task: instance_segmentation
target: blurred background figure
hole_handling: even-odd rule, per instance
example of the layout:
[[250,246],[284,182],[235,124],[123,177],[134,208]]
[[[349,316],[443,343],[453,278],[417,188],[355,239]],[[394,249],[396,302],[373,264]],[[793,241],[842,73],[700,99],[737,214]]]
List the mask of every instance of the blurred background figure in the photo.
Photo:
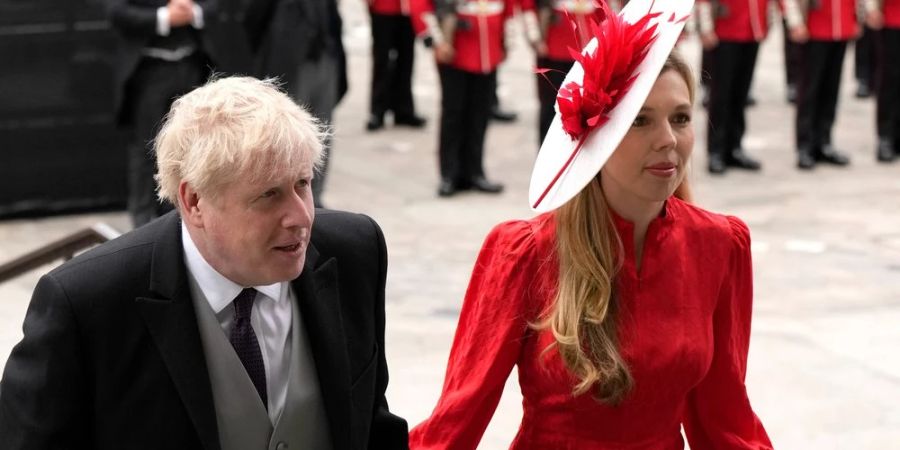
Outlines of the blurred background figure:
[[386,112],[392,112],[394,125],[402,125],[421,129],[427,120],[417,115],[415,110],[412,92],[412,75],[414,64],[414,50],[415,36],[410,19],[410,0],[368,0],[372,34],[372,77],[370,111],[370,115],[365,128],[370,131],[378,130],[384,127]]
[[791,39],[790,32],[785,15],[782,13],[784,67],[785,71],[786,91],[785,99],[787,103],[795,104],[797,96],[797,74],[800,63],[800,43],[795,42]]
[[427,34],[427,42],[433,47],[441,84],[441,119],[439,137],[439,162],[441,179],[438,189],[438,196],[447,197],[468,189],[494,194],[502,192],[503,185],[489,181],[485,178],[483,163],[483,147],[495,89],[497,67],[506,55],[503,44],[505,22],[513,13],[512,0],[466,0],[458,2],[447,0],[416,0],[413,4],[413,24],[419,34]]
[[832,146],[832,128],[835,120],[844,56],[848,42],[857,35],[856,7],[855,0],[820,0],[812,4],[798,0],[784,0],[784,11],[791,39],[800,44],[800,70],[798,81],[797,111],[795,128],[798,157],[797,167],[802,170],[810,170],[819,162],[845,167],[850,161],[848,156]]
[[[536,55],[536,67],[540,72],[536,74],[537,88],[539,102],[538,139],[539,146],[543,141],[556,113],[555,107],[558,89],[562,86],[565,77],[575,62],[571,56],[570,49],[582,49],[591,37],[589,23],[591,17],[599,23],[603,18],[602,10],[598,9],[592,0],[522,0],[523,15],[527,37]],[[579,25],[574,32],[568,18]]]
[[708,171],[713,174],[723,174],[728,167],[756,171],[761,170],[761,164],[746,154],[741,144],[746,128],[745,110],[755,68],[760,43],[766,36],[768,31],[767,10],[768,4],[764,2],[741,0],[699,0],[696,6],[701,39],[704,50],[704,63],[708,63],[709,69],[708,139]]
[[877,136],[876,161],[884,163],[894,162],[900,155],[900,87],[898,83],[900,79],[900,46],[900,0],[866,1],[866,21],[868,26],[875,30],[873,34],[879,50],[876,67],[877,104],[876,123]]
[[[342,21],[337,8],[336,0],[247,0],[245,15],[245,25],[255,57],[255,74],[260,77],[280,77],[288,93],[297,103],[306,107],[312,114],[326,125],[331,125],[334,109],[347,91],[346,57],[341,37],[342,31]],[[316,207],[323,207],[322,198],[328,170],[332,144],[330,135],[326,140],[323,161],[313,180],[313,194]]]
[[495,84],[493,94],[491,101],[492,104],[490,112],[490,119],[494,121],[506,123],[514,122],[518,120],[518,113],[514,111],[505,110],[501,107],[497,90],[499,86],[498,82],[495,79]]
[[861,34],[854,44],[854,74],[857,84],[856,90],[855,94],[856,98],[870,98],[874,90],[876,66],[876,40],[875,36],[876,32],[869,26],[863,23]]
[[217,18],[216,1],[209,0],[111,0],[109,4],[109,16],[121,39],[117,56],[116,93],[116,111],[118,124],[131,127],[133,135],[128,151],[128,191],[127,206],[134,226],[139,227],[171,210],[174,206],[156,199],[155,158],[151,143],[161,120],[169,109],[172,101],[202,83],[208,76],[217,61],[217,45],[206,30],[215,26]]

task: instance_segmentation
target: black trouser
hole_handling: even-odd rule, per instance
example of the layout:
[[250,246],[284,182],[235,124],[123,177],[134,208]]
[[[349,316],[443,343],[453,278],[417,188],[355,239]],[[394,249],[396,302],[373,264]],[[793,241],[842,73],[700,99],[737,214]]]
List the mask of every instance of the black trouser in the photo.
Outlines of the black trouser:
[[709,101],[708,154],[717,154],[727,159],[734,150],[741,148],[741,141],[746,128],[745,117],[746,101],[751,85],[759,47],[758,42],[737,42],[721,41],[708,55],[710,70]]
[[783,46],[786,82],[788,86],[796,86],[798,77],[797,73],[800,62],[800,49],[801,45],[790,40],[790,32],[787,26],[786,21],[782,20],[783,26]]
[[703,49],[701,53],[701,62],[700,77],[699,81],[701,86],[704,88],[708,88],[710,80],[712,69],[711,65],[712,61],[712,50]]
[[854,45],[854,61],[855,67],[854,74],[856,79],[859,84],[869,87],[870,89],[874,87],[875,69],[875,43],[876,39],[875,37],[876,31],[872,30],[868,26],[864,26],[862,35],[856,41]]
[[441,63],[438,67],[442,91],[441,110],[441,125],[439,141],[439,153],[440,173],[442,178],[451,180],[461,185],[466,185],[471,179],[484,176],[483,165],[483,147],[491,106],[491,94],[495,84],[496,71],[486,74],[467,72]]
[[900,84],[900,33],[900,28],[884,28],[879,34],[881,54],[878,65],[879,71],[877,91],[877,131],[880,138],[891,140],[895,150],[900,152]]
[[551,69],[543,74],[536,74],[538,95],[540,104],[539,115],[539,144],[543,142],[549,128],[556,113],[555,108],[558,91],[562,84],[569,70],[573,67],[574,61],[566,61],[547,58],[537,58],[537,68]]
[[811,40],[801,45],[801,61],[798,82],[798,90],[796,124],[796,142],[798,150],[816,152],[820,151],[822,146],[831,145],[831,131],[835,118],[841,79],[842,67],[847,41],[827,41]]
[[373,66],[370,111],[374,116],[383,117],[387,111],[392,111],[395,117],[408,117],[414,115],[414,109],[411,84],[414,60],[414,41],[415,37],[409,17],[401,15],[386,15],[371,13],[371,21],[373,44],[372,48]]
[[156,159],[152,144],[162,119],[169,110],[173,101],[202,83],[206,75],[205,60],[201,55],[195,55],[176,62],[172,62],[150,58],[143,58],[126,88],[133,126],[133,140],[129,145],[128,196],[127,206],[134,226],[139,227],[171,210],[174,206],[166,202],[161,203],[157,200],[156,191],[157,185],[154,179],[156,171]]

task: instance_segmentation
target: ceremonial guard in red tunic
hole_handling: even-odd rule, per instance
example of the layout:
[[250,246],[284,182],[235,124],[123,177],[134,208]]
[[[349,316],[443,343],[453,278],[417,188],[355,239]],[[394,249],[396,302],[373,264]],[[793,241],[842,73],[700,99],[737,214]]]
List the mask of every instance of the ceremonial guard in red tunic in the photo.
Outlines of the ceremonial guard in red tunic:
[[[580,51],[587,44],[590,34],[586,18],[593,15],[599,22],[603,19],[601,11],[592,0],[522,0],[522,5],[526,34],[537,56],[536,66],[539,70],[537,74],[537,86],[540,105],[539,116],[539,143],[543,141],[555,114],[556,96],[566,74],[575,62],[571,55],[571,50]],[[621,9],[619,2],[608,2],[615,11]],[[567,17],[572,19],[576,25],[575,30]]]
[[831,132],[835,118],[844,56],[848,41],[855,38],[858,33],[855,0],[781,0],[792,41],[801,43],[796,122],[796,142],[798,154],[797,168],[808,170],[820,162],[841,166],[849,165],[849,158],[833,147]]
[[742,138],[746,129],[745,110],[760,43],[767,36],[767,0],[699,0],[697,4],[698,21],[703,47],[708,51],[710,76],[708,113],[709,121],[707,131],[708,169],[711,174],[722,174],[730,167],[757,171],[761,168],[761,164],[747,155],[742,148]]
[[505,23],[514,11],[513,0],[412,0],[413,25],[416,32],[426,38],[426,43],[434,48],[442,90],[439,145],[440,181],[438,195],[443,197],[450,196],[461,190],[470,189],[490,193],[500,193],[504,186],[486,180],[483,165],[483,147],[490,112],[497,67],[504,58],[503,36]]
[[394,125],[403,125],[421,129],[425,124],[425,119],[416,115],[412,93],[412,77],[414,62],[414,48],[415,36],[410,19],[410,0],[368,0],[372,33],[372,58],[373,62],[370,113],[366,128],[370,131],[381,129],[384,125],[385,113],[392,112]]
[[865,5],[868,26],[878,31],[876,36],[881,52],[879,56],[878,73],[876,78],[877,94],[877,131],[878,135],[877,158],[879,162],[891,162],[900,157],[900,86],[898,82],[900,78],[900,0],[866,0]]

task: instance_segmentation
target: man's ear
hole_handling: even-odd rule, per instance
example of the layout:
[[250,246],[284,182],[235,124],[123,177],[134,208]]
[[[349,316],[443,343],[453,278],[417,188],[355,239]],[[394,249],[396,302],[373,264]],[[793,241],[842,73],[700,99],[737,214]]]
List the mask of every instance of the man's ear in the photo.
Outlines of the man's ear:
[[187,181],[181,181],[179,186],[178,199],[180,212],[182,220],[187,224],[191,225],[198,228],[202,228],[203,220],[202,213],[200,207],[200,196]]

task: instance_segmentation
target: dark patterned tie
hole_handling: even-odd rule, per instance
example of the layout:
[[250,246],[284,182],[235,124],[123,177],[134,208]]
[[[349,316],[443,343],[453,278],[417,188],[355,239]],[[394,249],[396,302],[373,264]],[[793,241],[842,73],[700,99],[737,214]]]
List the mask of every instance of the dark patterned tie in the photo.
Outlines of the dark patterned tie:
[[265,368],[259,344],[251,323],[251,312],[257,291],[252,288],[246,288],[234,299],[234,320],[230,335],[230,341],[257,391],[263,403],[267,410],[267,393]]

